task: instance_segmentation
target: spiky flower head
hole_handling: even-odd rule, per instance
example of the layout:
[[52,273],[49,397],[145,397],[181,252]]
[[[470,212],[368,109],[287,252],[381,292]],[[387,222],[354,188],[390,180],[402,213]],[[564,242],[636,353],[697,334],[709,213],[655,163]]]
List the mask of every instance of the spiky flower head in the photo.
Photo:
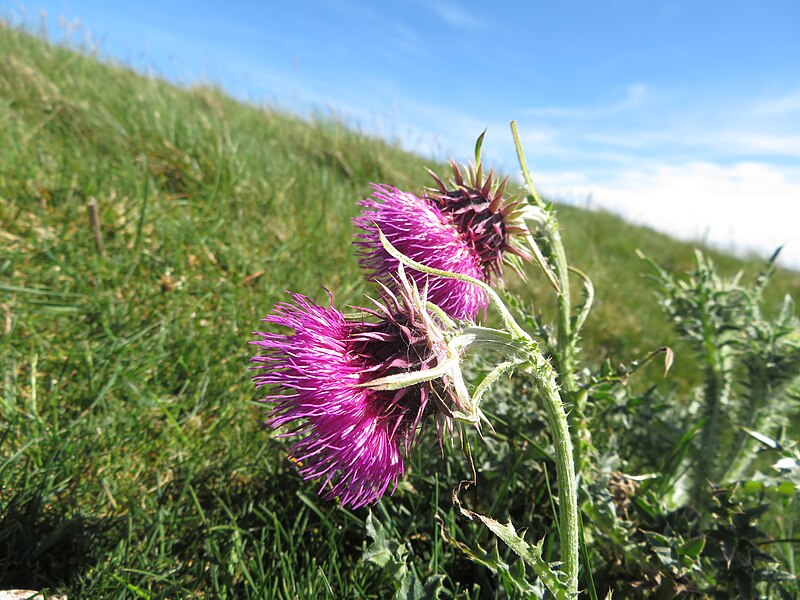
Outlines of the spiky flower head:
[[[420,263],[438,269],[467,275],[484,281],[480,257],[457,227],[452,216],[441,211],[431,199],[417,196],[387,185],[372,184],[374,194],[359,203],[365,209],[352,222],[364,232],[356,235],[362,265],[373,278],[390,286],[400,263],[387,253],[379,239],[379,230],[399,252]],[[453,318],[474,320],[478,312],[486,308],[488,300],[484,292],[471,283],[439,277],[431,277],[416,270],[408,274],[420,288],[427,286],[427,297]]]
[[[451,163],[453,176],[447,183],[430,170],[437,187],[427,188],[420,197],[385,185],[373,185],[374,191],[371,197],[359,203],[365,209],[353,223],[364,231],[356,236],[362,264],[374,279],[385,282],[391,279],[399,262],[386,252],[379,240],[379,230],[401,254],[429,267],[470,276],[489,284],[502,282],[502,265],[508,264],[522,275],[522,260],[532,260],[526,248],[530,235],[522,217],[529,208],[516,196],[507,195],[508,178],[499,183],[491,170],[485,178],[480,157],[481,135],[476,146],[476,165],[467,167],[466,176],[455,162]],[[454,279],[431,276],[418,272],[410,274],[420,286],[427,284],[431,301],[438,305],[453,318],[474,320],[479,312],[487,307],[488,299],[485,293],[472,284]]]
[[469,165],[464,175],[456,162],[451,162],[452,178],[446,184],[434,171],[429,171],[437,186],[426,190],[426,198],[450,219],[467,243],[478,257],[483,280],[489,284],[502,281],[502,267],[505,262],[522,276],[522,260],[531,261],[531,256],[521,243],[529,232],[522,219],[523,204],[519,195],[507,195],[508,177],[498,183],[492,170],[484,177],[482,162],[478,162],[477,166]]
[[252,342],[265,352],[251,359],[259,373],[252,377],[257,387],[269,386],[271,393],[263,400],[273,404],[266,423],[274,429],[288,424],[292,429],[281,435],[300,435],[290,452],[299,464],[302,477],[321,481],[320,493],[327,498],[340,497],[342,504],[357,507],[376,502],[390,487],[392,493],[404,471],[404,458],[410,453],[426,420],[434,418],[440,440],[454,428],[453,414],[468,408],[469,402],[459,368],[458,351],[449,346],[442,323],[427,312],[424,299],[401,271],[394,292],[385,287],[380,301],[373,300],[374,308],[361,308],[357,317],[347,317],[332,305],[322,308],[300,294],[292,294],[293,302],[279,304],[275,313],[262,320],[293,329],[292,334],[254,333],[260,338]]

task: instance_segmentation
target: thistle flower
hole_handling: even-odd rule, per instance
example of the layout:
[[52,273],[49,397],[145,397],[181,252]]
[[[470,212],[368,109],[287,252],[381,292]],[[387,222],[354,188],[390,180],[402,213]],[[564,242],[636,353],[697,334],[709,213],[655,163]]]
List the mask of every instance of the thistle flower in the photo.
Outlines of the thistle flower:
[[[368,270],[370,277],[389,284],[400,263],[383,249],[378,234],[379,229],[398,251],[416,261],[434,268],[468,275],[479,279],[483,278],[479,257],[466,242],[451,220],[430,201],[386,185],[373,184],[374,191],[371,197],[358,203],[366,210],[352,222],[364,232],[357,235],[356,245],[360,247],[360,263]],[[479,310],[487,308],[488,300],[482,290],[467,282],[433,277],[414,271],[409,274],[419,287],[427,286],[429,299],[452,317],[458,319],[474,319]]]
[[262,320],[294,329],[290,335],[255,332],[261,338],[252,342],[266,351],[250,360],[260,372],[252,378],[258,387],[273,386],[278,389],[263,400],[274,404],[266,423],[273,428],[291,424],[291,429],[282,435],[301,435],[289,452],[298,461],[302,477],[322,481],[320,492],[327,499],[339,496],[343,505],[358,507],[378,501],[390,487],[392,494],[404,470],[403,458],[409,454],[425,421],[433,416],[440,438],[453,429],[453,412],[464,409],[466,392],[458,367],[458,356],[446,342],[444,332],[425,309],[424,300],[401,272],[396,294],[384,288],[381,301],[373,301],[376,308],[362,308],[359,318],[348,318],[333,306],[322,308],[300,294],[292,294],[293,303],[280,303],[275,313]]
[[[470,276],[490,284],[502,279],[502,265],[504,261],[520,272],[520,258],[530,259],[528,253],[515,244],[514,235],[528,233],[519,216],[517,199],[504,197],[507,180],[496,186],[491,171],[484,182],[482,168],[470,169],[466,180],[457,165],[453,163],[454,178],[449,187],[431,171],[438,188],[427,189],[422,198],[386,185],[373,184],[374,194],[359,203],[365,210],[353,221],[363,232],[356,235],[361,256],[360,261],[372,278],[387,283],[400,264],[383,249],[378,234],[379,229],[399,252],[429,267]],[[485,293],[472,284],[448,278],[432,277],[416,271],[410,275],[420,287],[427,285],[429,299],[453,318],[474,320],[479,312],[486,309],[488,301]]]
[[451,162],[453,177],[448,187],[434,172],[428,170],[438,187],[426,189],[426,198],[450,218],[463,237],[478,256],[485,283],[502,282],[502,267],[505,262],[523,276],[521,260],[530,261],[532,257],[528,251],[518,244],[529,232],[522,219],[524,204],[520,202],[519,196],[506,196],[508,178],[497,184],[491,170],[484,180],[482,164],[478,164],[477,168],[470,166],[465,178],[456,162]]

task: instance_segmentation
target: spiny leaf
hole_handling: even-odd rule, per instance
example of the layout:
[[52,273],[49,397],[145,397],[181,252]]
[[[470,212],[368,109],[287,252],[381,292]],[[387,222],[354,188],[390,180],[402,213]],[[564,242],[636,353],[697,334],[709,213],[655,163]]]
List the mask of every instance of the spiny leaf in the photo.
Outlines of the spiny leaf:
[[481,151],[485,135],[487,131],[485,128],[479,136],[476,141],[475,148],[475,160],[476,164],[480,164],[481,160]]

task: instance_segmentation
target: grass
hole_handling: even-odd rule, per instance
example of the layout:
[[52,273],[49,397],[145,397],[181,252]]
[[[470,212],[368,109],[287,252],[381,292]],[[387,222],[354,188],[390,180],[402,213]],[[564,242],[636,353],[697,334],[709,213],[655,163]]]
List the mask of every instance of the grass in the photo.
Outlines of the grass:
[[[76,598],[241,598],[384,597],[393,590],[390,576],[360,559],[365,545],[365,510],[347,512],[317,498],[313,485],[302,482],[285,456],[285,446],[260,428],[264,413],[246,373],[251,333],[288,288],[323,301],[332,289],[338,305],[358,302],[366,287],[353,256],[351,219],[373,180],[415,190],[428,182],[422,159],[324,118],[309,121],[236,102],[207,86],[181,89],[0,25],[0,312],[0,588],[19,587],[65,592]],[[564,206],[559,211],[571,261],[593,277],[599,302],[587,325],[583,354],[591,361],[633,358],[674,340],[643,277],[646,267],[633,251],[639,247],[672,270],[691,268],[691,247],[601,212],[588,212]],[[438,505],[450,526],[467,530],[449,507],[449,490],[464,472],[435,473],[415,464],[393,500],[381,503],[374,512],[415,551],[417,575],[445,574],[448,592],[471,596],[488,587],[488,572],[477,571],[441,542],[432,521],[413,516],[434,514]],[[504,472],[507,496],[537,480],[534,454],[521,453]],[[86,210],[91,197],[99,206],[106,256],[96,250]],[[800,296],[799,274],[780,271],[772,288],[773,300],[787,291]],[[674,386],[691,383],[690,359],[678,351]],[[757,263],[716,256],[724,270],[757,270]],[[531,270],[532,298],[544,297],[541,279]],[[517,280],[510,287],[531,296]]]

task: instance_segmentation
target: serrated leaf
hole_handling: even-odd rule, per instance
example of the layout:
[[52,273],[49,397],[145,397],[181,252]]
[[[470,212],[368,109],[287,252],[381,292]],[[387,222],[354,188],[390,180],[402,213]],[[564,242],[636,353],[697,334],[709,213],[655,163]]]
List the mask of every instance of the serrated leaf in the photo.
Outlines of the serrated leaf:
[[705,546],[706,540],[704,536],[699,536],[687,540],[677,548],[678,555],[680,556],[689,558],[693,562],[697,560],[701,554]]
[[443,575],[434,575],[429,577],[424,586],[419,579],[415,571],[409,568],[407,560],[408,550],[405,545],[391,538],[382,524],[370,510],[366,519],[366,525],[367,535],[373,540],[371,545],[364,552],[363,559],[379,566],[393,579],[396,591],[394,596],[394,600],[423,600],[431,598],[437,598],[442,585]]
[[470,511],[465,511],[473,518],[477,518],[499,538],[503,541],[529,566],[556,598],[566,599],[571,597],[565,582],[566,576],[562,571],[556,569],[542,558],[543,539],[534,546],[532,546],[516,533],[515,529],[510,521],[505,526],[492,518]]
[[444,586],[444,582],[445,578],[444,575],[435,574],[430,576],[425,582],[423,590],[424,594],[421,598],[438,600],[440,593]]
[[362,558],[379,566],[384,567],[393,559],[397,550],[396,543],[392,540],[388,539],[384,528],[380,521],[375,520],[371,511],[370,511],[366,519],[366,526],[367,534],[374,542],[366,549]]
[[[366,520],[367,535],[374,541],[365,551],[362,559],[373,563],[381,567],[388,575],[394,579],[398,593],[404,589],[409,590],[413,588],[413,581],[409,580],[409,571],[407,563],[408,550],[405,545],[389,537],[383,525],[376,519],[370,511]],[[417,579],[412,573],[413,579]]]
[[406,570],[405,574],[402,579],[401,583],[394,596],[394,600],[424,600],[427,598],[423,587],[413,570]]
[[523,598],[537,598],[541,596],[536,586],[527,581],[525,577],[524,569],[513,569],[501,559],[496,545],[492,553],[486,551],[479,546],[474,549],[452,537],[446,529],[442,520],[437,515],[437,519],[443,539],[459,550],[474,562],[487,568],[501,578],[508,591],[514,590]]

